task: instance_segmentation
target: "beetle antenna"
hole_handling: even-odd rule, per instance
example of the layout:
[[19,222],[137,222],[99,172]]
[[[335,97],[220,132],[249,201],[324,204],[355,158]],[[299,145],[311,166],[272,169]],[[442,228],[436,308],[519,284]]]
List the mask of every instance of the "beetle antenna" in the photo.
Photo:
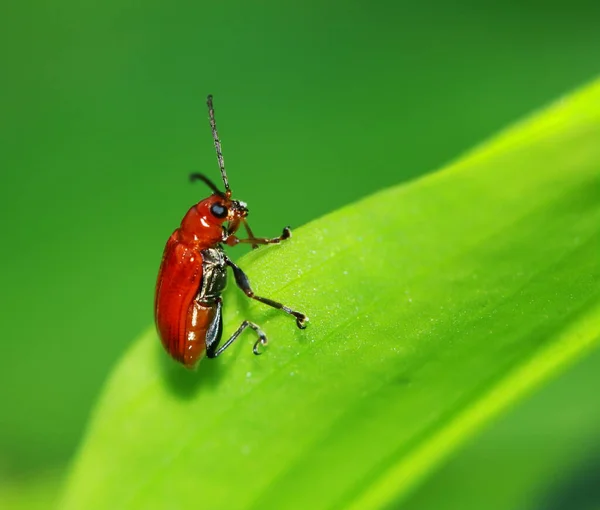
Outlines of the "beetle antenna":
[[212,133],[219,166],[227,195],[230,193],[230,189],[224,164],[224,159],[222,154],[221,145],[218,135],[215,119],[213,103],[213,99],[212,95],[208,95],[207,100],[207,104],[209,112],[209,116]]
[[197,180],[200,180],[206,184],[214,193],[226,199],[226,195],[216,187],[216,185],[208,178],[202,174],[198,173],[193,173],[189,175],[191,183]]

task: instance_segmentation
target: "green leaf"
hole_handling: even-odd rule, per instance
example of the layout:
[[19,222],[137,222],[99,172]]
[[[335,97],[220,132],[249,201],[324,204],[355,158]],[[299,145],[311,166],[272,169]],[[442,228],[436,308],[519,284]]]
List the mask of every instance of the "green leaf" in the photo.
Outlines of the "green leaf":
[[[260,324],[272,340],[261,357],[251,355],[252,335],[246,334],[221,359],[202,362],[197,372],[188,373],[167,359],[154,332],[148,332],[131,349],[109,379],[73,471],[62,508],[160,508],[263,509],[379,508],[400,501],[436,464],[495,415],[598,343],[600,332],[598,288],[600,225],[600,83],[596,83],[504,134],[444,170],[411,183],[386,190],[298,229],[293,239],[283,245],[253,252],[241,260],[258,295],[270,296],[309,314],[312,323],[302,332],[284,314],[247,301],[232,284],[225,294],[225,332],[231,332],[246,317]],[[374,168],[347,178],[367,180]]]
[[25,476],[15,477],[3,472],[0,477],[0,508],[14,510],[46,510],[53,507],[60,495],[61,483],[64,474],[59,470],[55,469],[53,470],[39,471]]
[[596,349],[593,353],[502,417],[455,456],[421,486],[402,506],[402,510],[437,510],[474,509],[497,510],[518,509],[522,510],[597,509],[600,492],[598,481],[600,462],[598,447],[600,443],[600,408],[596,389],[600,384],[600,349]]

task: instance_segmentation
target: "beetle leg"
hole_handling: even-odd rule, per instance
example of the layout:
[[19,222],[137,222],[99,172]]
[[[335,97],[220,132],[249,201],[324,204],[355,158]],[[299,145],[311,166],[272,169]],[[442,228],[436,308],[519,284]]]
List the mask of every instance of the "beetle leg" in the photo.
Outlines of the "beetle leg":
[[245,320],[226,342],[219,349],[214,352],[207,351],[207,357],[214,358],[218,356],[234,342],[247,327],[249,327],[255,331],[258,335],[258,339],[255,343],[253,347],[253,351],[255,355],[261,354],[258,350],[258,345],[267,345],[268,340],[266,336],[262,330],[255,324],[247,320]]
[[234,263],[227,257],[225,257],[226,264],[232,268],[236,283],[241,290],[249,297],[274,308],[279,309],[295,317],[298,328],[304,329],[308,320],[307,316],[273,300],[255,295],[252,289],[251,289],[249,281],[246,275],[239,266]]
[[226,244],[230,246],[234,246],[240,243],[245,243],[252,244],[253,248],[255,248],[259,245],[274,244],[278,244],[282,241],[291,238],[291,232],[290,227],[285,227],[281,235],[277,237],[271,238],[258,238],[252,236],[246,239],[241,239],[234,235],[229,235],[225,241]]

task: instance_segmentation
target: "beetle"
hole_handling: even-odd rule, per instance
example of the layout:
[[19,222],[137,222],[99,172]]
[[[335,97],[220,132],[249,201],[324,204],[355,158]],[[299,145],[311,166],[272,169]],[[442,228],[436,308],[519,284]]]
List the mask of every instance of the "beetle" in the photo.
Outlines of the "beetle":
[[[221,294],[227,284],[227,267],[232,270],[236,284],[248,297],[284,312],[295,318],[298,328],[304,329],[309,319],[306,315],[268,298],[258,296],[253,292],[246,274],[225,253],[223,245],[233,246],[246,242],[256,249],[259,245],[276,244],[291,237],[290,227],[285,227],[281,235],[273,238],[263,238],[255,237],[247,222],[248,210],[246,203],[233,199],[226,172],[215,120],[212,96],[208,95],[207,102],[210,123],[218,162],[225,191],[221,191],[209,178],[202,174],[194,173],[190,175],[191,182],[201,181],[212,190],[212,194],[191,207],[184,217],[180,225],[168,239],[161,262],[156,286],[154,307],[156,327],[164,347],[173,358],[188,368],[195,368],[202,357],[215,358],[224,352],[240,335],[247,327],[253,329],[258,337],[253,346],[253,354],[260,354],[259,347],[267,344],[267,335],[252,321],[245,320],[224,344],[220,346],[223,331]],[[248,238],[240,238],[236,234],[242,224],[247,233]]]

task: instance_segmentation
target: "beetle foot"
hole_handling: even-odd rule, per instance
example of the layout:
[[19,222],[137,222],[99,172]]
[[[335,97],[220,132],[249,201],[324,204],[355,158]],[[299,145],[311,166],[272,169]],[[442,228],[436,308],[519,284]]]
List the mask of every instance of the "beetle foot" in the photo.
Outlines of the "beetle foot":
[[260,355],[262,354],[258,349],[260,345],[265,346],[266,346],[268,342],[267,337],[263,335],[256,341],[253,347],[253,353],[256,355]]
[[298,314],[297,316],[296,314],[296,323],[298,328],[301,329],[305,329],[306,327],[306,323],[310,321],[309,320],[308,317],[302,314]]

